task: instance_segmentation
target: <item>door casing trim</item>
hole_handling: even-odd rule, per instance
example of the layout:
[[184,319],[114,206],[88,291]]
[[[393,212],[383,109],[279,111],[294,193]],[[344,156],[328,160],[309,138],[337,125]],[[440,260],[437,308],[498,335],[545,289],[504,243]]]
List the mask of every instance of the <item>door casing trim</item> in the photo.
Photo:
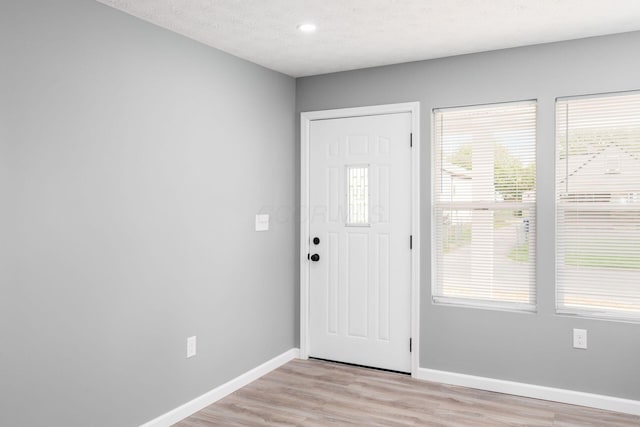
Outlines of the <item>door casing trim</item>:
[[301,127],[300,224],[300,358],[305,359],[309,357],[309,262],[307,255],[310,251],[309,170],[310,126],[312,121],[353,117],[411,112],[411,131],[413,135],[413,144],[411,154],[411,233],[413,237],[413,248],[411,254],[411,327],[412,346],[411,359],[411,376],[417,377],[419,368],[420,338],[420,185],[420,102],[415,102],[305,112],[300,113]]

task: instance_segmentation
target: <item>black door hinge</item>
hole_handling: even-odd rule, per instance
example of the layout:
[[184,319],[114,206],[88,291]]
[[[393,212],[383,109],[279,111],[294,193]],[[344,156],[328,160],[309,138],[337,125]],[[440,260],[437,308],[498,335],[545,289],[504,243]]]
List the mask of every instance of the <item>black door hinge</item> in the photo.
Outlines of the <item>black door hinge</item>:
[[410,338],[409,341],[409,352],[412,352],[412,338]]
[[413,135],[414,134],[410,133],[410,147],[414,146],[413,145]]
[[410,235],[410,250],[412,250],[412,235]]

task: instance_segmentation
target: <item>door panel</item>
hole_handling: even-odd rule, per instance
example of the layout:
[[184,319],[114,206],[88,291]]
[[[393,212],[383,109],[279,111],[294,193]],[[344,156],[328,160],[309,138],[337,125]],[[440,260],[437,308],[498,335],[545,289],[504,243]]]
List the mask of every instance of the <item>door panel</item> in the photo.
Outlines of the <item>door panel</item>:
[[407,372],[410,368],[409,340],[410,334],[410,258],[409,237],[411,233],[411,150],[410,145],[411,113],[403,113],[312,121],[310,125],[310,236],[320,238],[320,244],[309,243],[311,254],[319,254],[319,261],[310,263],[309,312],[310,356]]

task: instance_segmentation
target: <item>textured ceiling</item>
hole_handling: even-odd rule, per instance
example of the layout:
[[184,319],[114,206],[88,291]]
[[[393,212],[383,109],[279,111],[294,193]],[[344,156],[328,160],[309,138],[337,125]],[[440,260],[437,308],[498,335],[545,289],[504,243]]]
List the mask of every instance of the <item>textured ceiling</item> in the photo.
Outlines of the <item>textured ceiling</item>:
[[[123,11],[242,58],[295,77],[361,68],[556,41],[640,30],[640,0],[125,0],[97,0]],[[314,34],[302,34],[296,30],[296,24],[313,21],[318,28]]]

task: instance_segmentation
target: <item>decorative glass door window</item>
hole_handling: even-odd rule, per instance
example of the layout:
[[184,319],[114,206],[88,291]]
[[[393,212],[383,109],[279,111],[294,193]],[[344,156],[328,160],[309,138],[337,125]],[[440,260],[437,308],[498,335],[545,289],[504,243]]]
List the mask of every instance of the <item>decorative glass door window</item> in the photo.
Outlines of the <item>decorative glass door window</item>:
[[369,184],[368,180],[369,176],[369,165],[359,165],[357,166],[347,166],[347,221],[346,226],[365,226],[369,225]]

